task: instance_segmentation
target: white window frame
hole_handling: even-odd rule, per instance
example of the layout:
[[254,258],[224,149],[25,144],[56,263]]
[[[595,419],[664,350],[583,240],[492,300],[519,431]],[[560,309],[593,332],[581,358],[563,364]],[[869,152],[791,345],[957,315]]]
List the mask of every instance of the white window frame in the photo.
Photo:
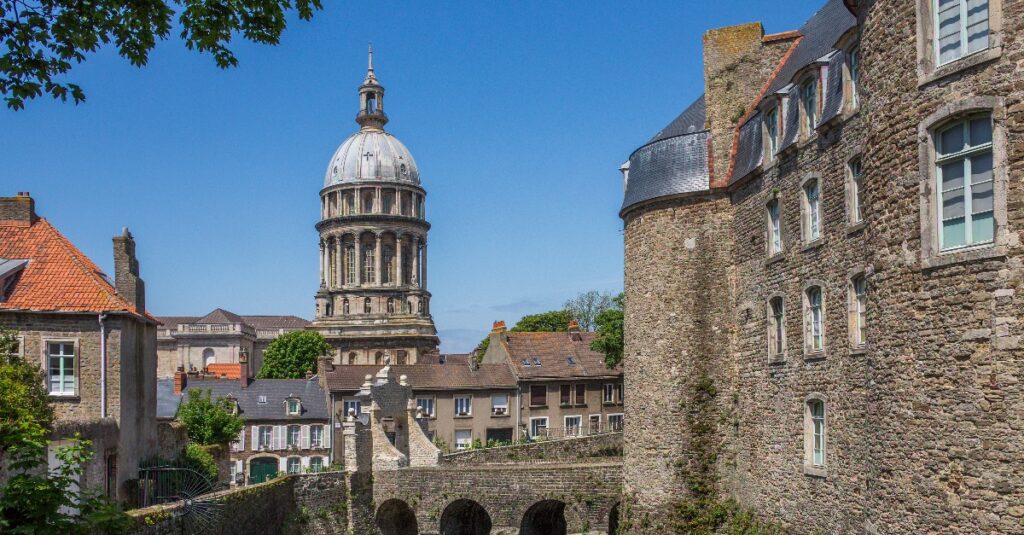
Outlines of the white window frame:
[[[785,330],[786,309],[784,296],[780,294],[775,294],[768,299],[766,309],[767,313],[768,335],[767,334],[769,356],[774,360],[779,360],[784,359],[786,352],[786,328]],[[781,313],[776,310],[775,304],[776,302],[780,305]]]
[[765,161],[769,162],[773,161],[778,151],[782,132],[780,117],[781,115],[781,106],[776,103],[769,107],[764,113],[765,134],[766,152]]
[[[579,436],[583,434],[583,422],[582,415],[566,415],[563,417],[564,429],[564,433],[566,437],[574,436]],[[570,424],[570,420],[575,420],[576,424],[574,426]]]
[[[824,396],[815,393],[809,396],[804,403],[804,442],[805,446],[804,465],[804,471],[806,475],[821,477],[826,477],[828,446],[828,404]],[[815,409],[820,406],[820,412]]]
[[430,418],[436,418],[436,398],[432,396],[418,396],[416,399],[416,405],[418,410],[422,410],[426,404],[429,410],[423,410],[423,416]]
[[[825,348],[825,305],[824,286],[820,284],[809,284],[804,290],[805,340],[805,352],[810,355],[819,355],[823,353]],[[819,299],[816,307],[812,301],[812,294],[815,290]]]
[[[286,474],[298,474],[302,472],[302,459],[299,457],[288,457],[286,461]],[[293,470],[293,461],[296,465]]]
[[[613,413],[607,415],[607,427],[608,431],[621,431],[624,424],[624,413]],[[619,429],[615,429],[614,421],[617,420],[620,422]]]
[[605,383],[603,386],[602,399],[602,403],[606,405],[614,404],[614,383]]
[[[299,425],[291,424],[286,426],[285,430],[286,444],[287,448],[299,448],[301,441],[301,426]],[[294,430],[294,440],[293,437],[293,428]]]
[[[995,172],[996,163],[994,149],[995,128],[991,114],[980,113],[970,115],[945,123],[934,131],[935,148],[936,204],[938,216],[937,227],[940,252],[944,253],[958,250],[994,244],[997,232],[995,194],[996,179]],[[964,244],[946,247],[945,242],[944,224],[947,220],[943,211],[944,194],[963,190]],[[973,213],[974,189],[981,184],[989,184],[992,206],[990,211],[992,219],[992,232],[991,239],[975,240],[973,223],[977,214]],[[941,135],[959,127],[964,138],[964,149],[950,154],[942,154]],[[959,187],[943,190],[943,166],[948,166],[962,161],[963,180]],[[986,181],[973,184],[972,169],[973,159],[987,155],[991,161],[990,178]],[[989,141],[976,145],[971,145],[971,123],[987,117],[990,127]]]
[[[799,84],[800,106],[802,113],[801,119],[803,128],[807,137],[810,137],[814,132],[820,119],[820,77],[815,73],[804,78]],[[813,98],[813,102],[808,100]]]
[[[326,433],[326,426],[322,425],[311,425],[309,428],[310,437],[309,444],[311,449],[317,449],[325,447],[324,437]],[[314,437],[315,432],[319,432],[319,437]]]
[[[468,449],[472,447],[473,439],[473,435],[472,430],[468,429],[456,429],[453,434],[453,438],[456,451],[463,451]],[[464,442],[460,442],[459,433],[468,434],[468,439]]]
[[361,400],[351,398],[347,398],[342,400],[344,418],[348,418],[350,409],[355,408],[355,417],[358,418],[361,413]]
[[[496,393],[491,395],[491,410],[492,416],[507,416],[509,413],[509,402],[510,396],[506,393]],[[504,403],[498,403],[499,398],[504,397]]]
[[[588,429],[587,433],[592,435],[602,432],[602,414],[598,413],[588,415]],[[596,429],[594,426],[596,420]]]
[[781,200],[778,196],[767,202],[765,206],[768,231],[768,241],[767,239],[768,256],[772,257],[783,252],[783,247],[781,217]]
[[[468,417],[472,416],[473,395],[455,395],[453,401],[453,413],[455,417]],[[461,413],[459,409],[460,402],[465,405],[466,409],[465,413]]]
[[854,276],[850,280],[849,291],[850,305],[850,340],[852,348],[861,348],[865,347],[867,342],[866,329],[867,279],[863,272]]
[[941,15],[939,7],[940,0],[932,0],[933,22],[933,32],[932,37],[934,49],[935,65],[940,67],[992,48],[992,31],[991,27],[992,3],[986,1],[987,16],[985,20],[986,27],[985,46],[974,51],[969,51],[969,23],[968,8],[969,0],[959,0],[958,26],[960,53],[954,57],[944,61],[942,60],[941,39]]
[[[802,228],[803,240],[805,244],[811,244],[816,242],[821,239],[823,234],[821,214],[822,182],[819,177],[814,176],[807,179],[801,184],[802,224]],[[815,193],[814,198],[809,194],[812,187]]]
[[849,48],[846,54],[846,67],[849,78],[849,87],[848,110],[851,112],[859,109],[860,99],[860,85],[861,63],[861,57],[859,43]]
[[861,203],[862,177],[863,162],[861,157],[859,156],[850,160],[847,165],[848,205],[848,222],[851,226],[863,223],[862,203]]
[[[46,372],[46,388],[49,395],[53,397],[77,397],[79,393],[80,358],[79,343],[77,339],[44,339],[42,346],[44,354],[44,368]],[[60,359],[59,376],[60,389],[54,390],[53,385],[54,378],[51,361],[54,357]],[[71,379],[70,389],[66,388],[68,378],[64,368],[65,360],[70,357],[71,361],[70,369]],[[56,354],[51,351],[51,345],[61,345],[61,352]],[[65,354],[67,345],[71,347],[72,354]]]
[[[324,465],[324,457],[320,456],[310,456],[308,462],[309,471],[312,473],[316,473],[323,472],[325,468]],[[319,461],[319,466],[314,467],[314,460]]]
[[[301,404],[300,400],[293,398],[286,400],[286,413],[291,416],[301,415]],[[292,406],[293,402],[295,407],[294,411],[292,410]]]
[[[273,448],[273,426],[267,425],[259,425],[257,428],[257,436],[258,438],[257,449],[266,449],[268,450]],[[264,435],[264,430],[267,433]]]
[[[549,419],[546,415],[542,417],[531,417],[529,421],[529,435],[532,440],[539,436],[548,437]],[[542,421],[544,423],[540,426],[543,430],[543,434],[539,432],[537,424]]]

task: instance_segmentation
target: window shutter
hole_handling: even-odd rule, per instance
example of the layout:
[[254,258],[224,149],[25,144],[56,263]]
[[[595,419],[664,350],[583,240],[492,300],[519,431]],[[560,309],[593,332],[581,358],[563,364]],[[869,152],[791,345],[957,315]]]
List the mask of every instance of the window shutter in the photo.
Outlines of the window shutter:
[[285,473],[287,473],[287,457],[283,457],[279,458],[279,471]]
[[301,466],[303,470],[308,469],[309,465],[310,457],[301,457]]
[[251,428],[252,433],[252,437],[251,446],[252,451],[257,451],[259,443],[258,442],[258,434],[259,426],[253,425]]
[[323,431],[322,435],[323,445],[324,448],[330,448],[332,440],[331,440],[333,433],[333,429],[328,425],[322,426]]
[[305,449],[310,449],[310,426],[306,425],[302,425],[300,433],[300,448]]

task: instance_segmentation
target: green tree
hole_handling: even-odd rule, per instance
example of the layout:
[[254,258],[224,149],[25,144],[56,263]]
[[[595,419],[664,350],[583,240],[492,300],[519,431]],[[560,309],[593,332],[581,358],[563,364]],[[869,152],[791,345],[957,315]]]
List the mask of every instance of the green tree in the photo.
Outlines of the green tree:
[[218,468],[215,460],[212,454],[197,443],[191,442],[186,445],[181,457],[181,464],[186,467],[194,470],[203,475],[213,484],[218,483],[219,473]]
[[54,417],[40,370],[17,355],[17,340],[12,332],[0,329],[0,453],[9,471],[7,481],[0,485],[0,532],[14,534],[73,535],[97,533],[122,533],[130,526],[131,520],[118,506],[96,491],[78,489],[77,482],[93,455],[90,442],[75,435],[71,446],[57,448],[55,455],[61,462],[56,468],[48,470],[48,439],[53,428]]
[[119,55],[135,66],[144,67],[157,40],[167,40],[173,24],[180,29],[180,37],[188,49],[211,54],[219,68],[228,68],[237,65],[237,59],[227,46],[237,34],[254,43],[277,45],[286,26],[287,17],[294,11],[301,20],[310,20],[315,11],[322,9],[321,0],[239,0],[220,2],[188,0],[145,0],[134,2],[118,0],[96,0],[88,3],[78,0],[0,0],[0,40],[3,44],[0,57],[0,90],[9,108],[22,109],[25,101],[45,94],[66,101],[69,96],[77,103],[86,99],[80,86],[59,79],[101,46],[113,44]]
[[223,444],[236,440],[239,433],[244,426],[244,419],[236,414],[233,402],[223,398],[212,399],[212,394],[210,390],[201,391],[197,389],[188,390],[189,399],[178,407],[177,418],[185,424],[190,441],[202,445]]
[[296,379],[305,377],[306,372],[316,372],[318,357],[328,354],[332,349],[320,333],[315,331],[299,330],[282,335],[270,343],[264,353],[262,366],[257,376],[259,378],[288,379]]
[[581,329],[585,331],[593,331],[596,327],[596,318],[603,311],[613,306],[613,296],[606,292],[600,292],[592,289],[591,291],[579,293],[577,296],[567,301],[564,306],[577,321]]
[[612,369],[622,364],[624,347],[624,294],[621,293],[612,300],[612,306],[600,312],[595,319],[597,337],[590,344],[591,349],[604,354],[607,367]]

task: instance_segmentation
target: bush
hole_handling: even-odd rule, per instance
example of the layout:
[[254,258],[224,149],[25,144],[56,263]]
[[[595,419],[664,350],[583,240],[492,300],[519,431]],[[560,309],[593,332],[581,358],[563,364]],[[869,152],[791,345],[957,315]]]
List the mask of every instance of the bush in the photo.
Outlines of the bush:
[[300,330],[287,333],[280,336],[270,343],[264,353],[262,366],[256,377],[263,379],[299,379],[304,378],[307,372],[317,372],[317,358],[328,353],[333,350],[320,333],[313,331]]
[[188,443],[180,460],[180,464],[184,467],[194,470],[205,476],[214,485],[219,481],[219,472],[214,456],[200,445],[195,443]]
[[235,414],[235,407],[232,402],[223,398],[211,399],[211,391],[188,390],[189,399],[178,408],[177,418],[185,424],[190,441],[203,445],[224,444],[236,440],[244,425],[244,419]]

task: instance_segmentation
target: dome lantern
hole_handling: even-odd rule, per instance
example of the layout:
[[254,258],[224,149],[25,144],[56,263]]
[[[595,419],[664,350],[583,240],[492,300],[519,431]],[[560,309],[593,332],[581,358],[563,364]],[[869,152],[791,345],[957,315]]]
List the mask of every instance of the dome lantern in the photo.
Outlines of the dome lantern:
[[368,51],[368,69],[366,77],[359,89],[360,101],[360,110],[355,120],[363,130],[382,130],[388,119],[383,109],[384,87],[380,85],[375,76],[372,59],[373,60],[372,43]]

